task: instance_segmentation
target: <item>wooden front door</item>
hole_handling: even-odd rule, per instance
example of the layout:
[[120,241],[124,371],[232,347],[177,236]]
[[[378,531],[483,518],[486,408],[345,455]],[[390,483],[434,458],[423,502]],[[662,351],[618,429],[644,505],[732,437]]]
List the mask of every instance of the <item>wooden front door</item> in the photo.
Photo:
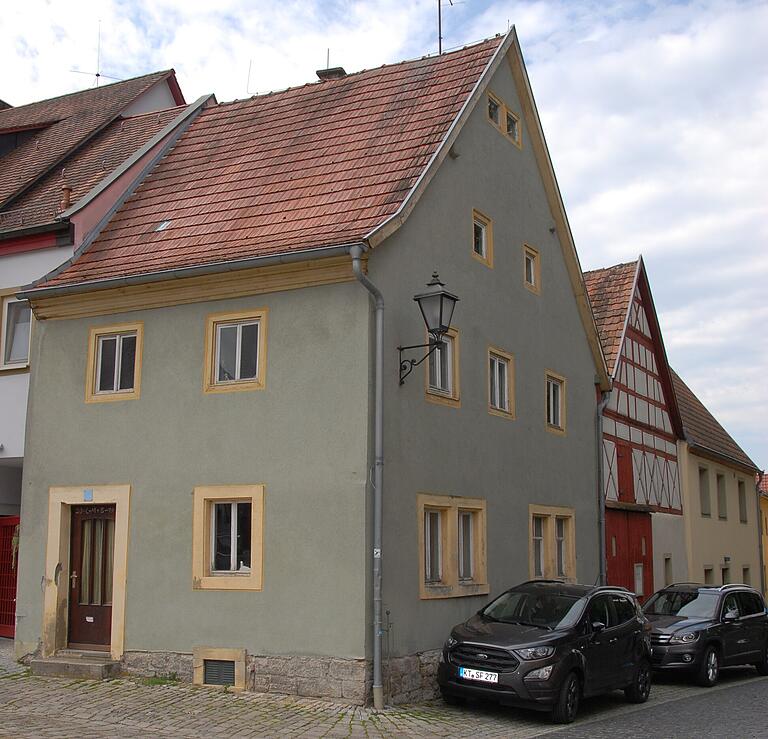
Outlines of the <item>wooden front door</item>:
[[653,593],[653,555],[651,514],[646,512],[621,510],[609,508],[606,511],[606,555],[608,584],[624,587],[637,594],[641,603]]
[[69,647],[109,651],[111,638],[115,514],[115,504],[72,505],[69,601]]
[[0,637],[13,638],[15,633],[15,612],[18,556],[17,557],[19,517],[15,516],[0,517]]

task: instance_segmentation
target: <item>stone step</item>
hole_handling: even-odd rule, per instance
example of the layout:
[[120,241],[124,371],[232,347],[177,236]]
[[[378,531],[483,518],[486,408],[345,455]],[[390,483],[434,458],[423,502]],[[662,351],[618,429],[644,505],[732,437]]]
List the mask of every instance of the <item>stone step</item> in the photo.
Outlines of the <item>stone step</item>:
[[103,657],[99,658],[89,656],[63,656],[58,655],[53,657],[33,659],[30,663],[31,673],[38,676],[67,677],[79,679],[85,679],[100,680],[119,676],[121,669],[120,662]]

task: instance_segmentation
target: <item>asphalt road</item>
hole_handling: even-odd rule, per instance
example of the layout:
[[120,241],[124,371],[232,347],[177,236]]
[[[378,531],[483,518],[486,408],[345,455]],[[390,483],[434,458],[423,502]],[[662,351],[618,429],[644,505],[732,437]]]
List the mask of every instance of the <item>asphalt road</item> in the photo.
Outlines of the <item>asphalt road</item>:
[[585,723],[577,724],[546,735],[560,739],[602,739],[663,737],[667,739],[683,739],[705,737],[736,739],[746,739],[754,737],[768,737],[768,678],[757,678],[746,683],[712,690],[704,688],[677,700],[659,705],[645,705],[634,711],[601,719],[596,717]]

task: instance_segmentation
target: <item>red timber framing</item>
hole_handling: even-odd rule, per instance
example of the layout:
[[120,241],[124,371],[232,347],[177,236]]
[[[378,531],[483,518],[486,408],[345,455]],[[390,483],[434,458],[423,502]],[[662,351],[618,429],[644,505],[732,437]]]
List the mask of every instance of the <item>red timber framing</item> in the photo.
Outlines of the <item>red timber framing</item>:
[[608,407],[604,411],[603,439],[605,492],[608,507],[613,502],[641,505],[646,510],[682,514],[681,489],[676,442],[679,424],[664,350],[655,331],[655,311],[646,309],[648,291],[644,289],[643,281],[638,281],[630,301],[624,334],[613,377],[613,389]]

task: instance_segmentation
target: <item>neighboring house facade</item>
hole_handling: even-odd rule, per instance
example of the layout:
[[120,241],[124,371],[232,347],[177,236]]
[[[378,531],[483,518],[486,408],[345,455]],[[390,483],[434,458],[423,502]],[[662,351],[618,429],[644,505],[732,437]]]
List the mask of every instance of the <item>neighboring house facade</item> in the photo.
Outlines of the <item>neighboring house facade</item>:
[[759,506],[755,482],[756,466],[677,374],[672,373],[685,436],[678,444],[682,482],[686,545],[688,552],[689,580],[709,584],[743,583],[761,588],[760,533]]
[[166,71],[18,107],[7,106],[0,110],[0,410],[0,518],[4,534],[0,534],[0,558],[9,558],[0,575],[0,635],[14,634],[15,555],[9,548],[9,516],[17,521],[20,512],[30,363],[29,352],[34,325],[28,302],[15,297],[18,289],[64,262],[89,236],[106,211],[118,199],[132,177],[152,159],[152,145],[166,136],[186,110],[173,71]]
[[603,493],[605,501],[605,534],[607,583],[627,587],[644,600],[660,587],[687,578],[688,564],[684,540],[682,498],[677,445],[682,429],[662,336],[643,259],[585,273],[585,280],[612,379],[612,393],[603,413]]
[[[595,392],[609,389],[609,377],[514,29],[508,34],[444,55],[347,75],[339,70],[319,83],[199,110],[191,124],[98,234],[70,263],[23,291],[38,320],[32,343],[32,384],[23,495],[17,654],[51,656],[66,646],[105,650],[129,672],[175,672],[196,682],[361,701],[382,688],[392,702],[432,694],[439,650],[451,626],[476,611],[489,596],[531,576],[595,582],[599,566]],[[426,344],[425,329],[413,300],[434,269],[460,299],[450,330],[401,385],[398,346]],[[382,571],[384,685],[378,685],[377,579]],[[373,488],[385,459],[380,520]],[[384,308],[369,299],[370,280],[380,290]]]
[[760,511],[759,510],[761,537],[762,577],[762,583],[765,595],[768,595],[768,476],[763,472],[759,472],[756,478],[758,492]]

